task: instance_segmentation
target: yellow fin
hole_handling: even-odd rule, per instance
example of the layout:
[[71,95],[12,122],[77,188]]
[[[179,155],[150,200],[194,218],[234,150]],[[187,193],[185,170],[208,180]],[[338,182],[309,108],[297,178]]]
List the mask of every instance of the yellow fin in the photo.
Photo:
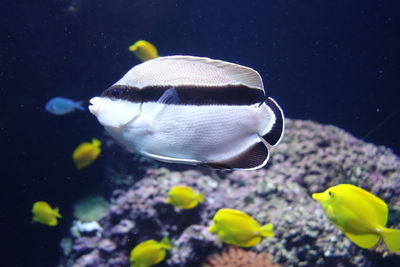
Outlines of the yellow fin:
[[96,146],[97,147],[101,146],[102,142],[99,140],[95,138],[93,138],[92,141],[92,145]]
[[261,242],[261,238],[260,236],[256,236],[254,237],[247,242],[246,243],[236,244],[235,245],[242,247],[251,247],[256,245]]
[[259,231],[261,236],[265,237],[270,236],[275,236],[274,232],[273,231],[273,224],[271,223],[267,224],[263,225],[265,226],[260,227],[260,230]]
[[46,224],[49,226],[57,226],[58,224],[58,222],[56,218],[54,217],[52,218],[51,218],[49,222]]
[[183,207],[185,209],[191,209],[197,206],[198,202],[196,199],[194,200],[193,200]]
[[390,251],[394,253],[400,250],[400,230],[396,229],[383,228],[382,231],[382,236],[386,244]]
[[[164,260],[166,256],[166,251],[164,250],[162,250],[157,253],[157,257],[154,261],[154,263],[150,265],[151,266],[160,262]],[[140,265],[141,267],[143,266],[147,266],[149,265]]]
[[353,242],[357,245],[362,248],[371,248],[376,245],[379,240],[380,240],[380,236],[377,234],[373,233],[369,234],[365,234],[357,235],[349,233],[344,231],[344,234]]
[[164,237],[161,241],[160,243],[162,246],[162,248],[166,249],[170,249],[172,248],[171,243],[168,237]]
[[55,208],[54,208],[53,212],[55,216],[55,217],[62,218],[62,216],[59,212],[59,208],[57,207]]
[[216,233],[218,228],[217,227],[214,222],[213,224],[212,222],[211,226],[209,226],[207,230],[211,233]]
[[197,199],[199,203],[203,203],[205,199],[205,197],[203,192],[199,192],[197,195]]

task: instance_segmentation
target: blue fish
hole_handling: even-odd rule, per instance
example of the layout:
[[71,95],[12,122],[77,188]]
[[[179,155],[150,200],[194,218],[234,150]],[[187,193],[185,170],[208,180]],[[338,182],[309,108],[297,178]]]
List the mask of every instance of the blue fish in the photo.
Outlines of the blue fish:
[[80,110],[84,111],[85,109],[82,107],[80,102],[74,101],[73,100],[61,97],[54,97],[47,102],[45,108],[47,111],[55,115],[64,115],[72,112],[76,110]]

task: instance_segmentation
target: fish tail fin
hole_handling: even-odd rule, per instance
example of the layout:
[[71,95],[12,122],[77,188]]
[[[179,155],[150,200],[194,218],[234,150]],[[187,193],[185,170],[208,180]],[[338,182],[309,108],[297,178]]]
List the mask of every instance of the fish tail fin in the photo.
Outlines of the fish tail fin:
[[85,111],[85,108],[83,106],[83,101],[78,101],[77,103],[76,101],[75,108],[78,110]]
[[162,242],[160,242],[163,248],[166,249],[171,249],[172,247],[170,240],[168,237],[164,237],[161,241]]
[[217,232],[217,228],[214,222],[206,229],[211,233],[216,233]]
[[203,192],[199,192],[197,195],[197,200],[199,203],[203,203],[205,201],[205,197]]
[[98,147],[101,146],[102,142],[99,140],[95,138],[94,139],[93,137],[92,142],[93,145]]
[[386,244],[390,251],[394,253],[400,250],[400,230],[398,229],[382,228],[382,236],[384,240],[385,244]]
[[262,121],[260,124],[259,135],[263,141],[267,142],[269,145],[274,146],[278,144],[282,138],[284,133],[284,115],[282,110],[276,102],[272,98],[268,97],[265,101],[260,104],[259,108],[264,109],[261,111],[263,114]]
[[62,218],[62,216],[59,212],[59,208],[57,206],[55,209],[54,207],[54,211],[53,209],[55,217]]
[[275,236],[274,231],[273,233],[273,228],[274,228],[272,223],[269,223],[264,225],[260,228],[259,232],[261,236],[266,237],[271,236]]

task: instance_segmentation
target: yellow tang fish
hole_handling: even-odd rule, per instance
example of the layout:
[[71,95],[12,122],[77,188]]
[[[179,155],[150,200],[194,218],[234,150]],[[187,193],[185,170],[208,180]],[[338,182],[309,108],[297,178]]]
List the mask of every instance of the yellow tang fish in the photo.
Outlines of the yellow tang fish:
[[147,41],[143,40],[136,41],[133,45],[129,46],[129,50],[133,52],[136,56],[137,58],[143,62],[148,60],[153,59],[158,57],[158,53],[157,49],[154,45]]
[[33,204],[32,210],[33,216],[33,221],[36,222],[50,226],[56,226],[58,223],[57,218],[61,218],[63,217],[59,214],[59,210],[58,208],[52,209],[50,205],[46,202],[42,201],[38,201]]
[[72,157],[75,164],[78,170],[89,165],[95,161],[100,154],[101,152],[101,141],[95,138],[93,138],[91,143],[87,142],[84,142],[79,145],[74,151]]
[[240,211],[232,209],[219,209],[214,217],[212,225],[207,229],[212,233],[216,233],[221,241],[223,242],[241,247],[251,247],[256,245],[261,241],[261,237],[274,236],[273,229],[273,224],[270,223],[260,227],[260,225],[253,218],[246,214]]
[[388,206],[384,201],[372,194],[356,186],[348,184],[339,184],[339,185],[331,187],[322,193],[315,193],[311,196],[320,203],[325,213],[334,225],[344,232],[347,237],[357,245],[363,248],[370,248],[376,245],[382,237],[391,252],[397,252],[400,248],[400,230],[385,228],[388,217]]
[[185,209],[191,209],[195,207],[200,203],[204,203],[204,195],[202,192],[198,193],[195,192],[191,187],[179,185],[180,186],[175,186],[170,189],[168,195],[168,199],[167,197],[166,202],[173,205],[178,208]]
[[171,249],[171,245],[169,239],[165,236],[160,243],[154,240],[149,240],[142,242],[133,248],[130,254],[130,259],[131,267],[145,267],[152,266],[164,260],[166,256],[166,250]]

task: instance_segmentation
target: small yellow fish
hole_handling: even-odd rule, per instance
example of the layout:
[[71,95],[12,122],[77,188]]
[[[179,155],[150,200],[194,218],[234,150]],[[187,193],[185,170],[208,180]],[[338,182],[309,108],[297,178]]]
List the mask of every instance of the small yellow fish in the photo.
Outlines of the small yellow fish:
[[72,157],[75,164],[78,170],[89,165],[95,161],[100,154],[101,152],[101,141],[93,137],[92,142],[93,143],[85,142],[81,143],[74,151]]
[[348,184],[339,184],[339,185],[331,187],[322,193],[315,193],[311,196],[320,203],[325,213],[332,223],[338,227],[349,239],[362,248],[370,248],[376,245],[378,241],[382,238],[391,252],[397,252],[400,248],[400,230],[385,228],[388,217],[388,206],[384,201],[372,194],[356,186]]
[[50,226],[56,226],[58,223],[57,218],[61,218],[63,217],[59,214],[59,210],[58,208],[52,209],[50,205],[46,202],[42,201],[38,201],[33,204],[32,210],[33,216],[33,222],[36,222]]
[[166,200],[166,202],[173,205],[178,208],[185,209],[191,209],[195,207],[200,203],[204,203],[204,195],[202,192],[198,193],[196,193],[191,187],[179,185],[173,187],[169,190],[168,197]]
[[136,41],[133,45],[129,46],[129,50],[133,52],[136,56],[137,58],[143,62],[148,60],[153,59],[158,57],[158,53],[157,49],[154,45],[147,41],[143,40]]
[[221,241],[226,242],[224,243],[235,245],[241,247],[251,247],[257,244],[261,241],[261,237],[274,236],[273,229],[273,224],[270,223],[260,227],[260,225],[253,218],[246,214],[240,211],[232,209],[219,209],[213,219],[213,224],[207,229],[212,233],[216,233]]
[[131,267],[145,267],[152,266],[164,260],[166,256],[166,250],[171,249],[171,245],[169,239],[165,236],[160,243],[154,240],[149,240],[142,242],[133,248],[130,254],[130,259]]

